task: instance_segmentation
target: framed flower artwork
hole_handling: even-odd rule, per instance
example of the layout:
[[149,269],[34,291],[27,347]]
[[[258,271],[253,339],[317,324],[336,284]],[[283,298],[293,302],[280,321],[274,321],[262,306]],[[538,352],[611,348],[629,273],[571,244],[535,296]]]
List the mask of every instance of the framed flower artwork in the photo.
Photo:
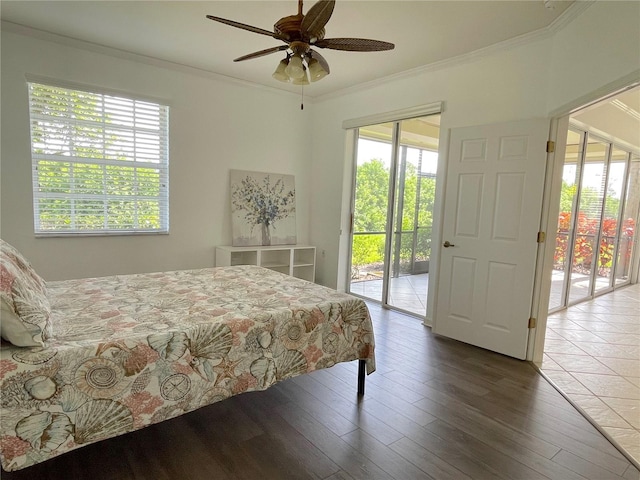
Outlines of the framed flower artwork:
[[295,199],[295,177],[291,175],[235,170],[230,170],[230,179],[231,211],[232,217],[232,246],[276,245],[296,244]]

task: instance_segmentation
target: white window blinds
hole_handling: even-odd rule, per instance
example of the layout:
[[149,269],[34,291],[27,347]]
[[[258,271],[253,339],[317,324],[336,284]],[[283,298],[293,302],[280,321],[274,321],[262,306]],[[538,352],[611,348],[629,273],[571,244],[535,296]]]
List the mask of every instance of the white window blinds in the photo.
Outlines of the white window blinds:
[[36,83],[29,83],[35,234],[98,234],[168,232],[168,106],[108,94],[96,93]]

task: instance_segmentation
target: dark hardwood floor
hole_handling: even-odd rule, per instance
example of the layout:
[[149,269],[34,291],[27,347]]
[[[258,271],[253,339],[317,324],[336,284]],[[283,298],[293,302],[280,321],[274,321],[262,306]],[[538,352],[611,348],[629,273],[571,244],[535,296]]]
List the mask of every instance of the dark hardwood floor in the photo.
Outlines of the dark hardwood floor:
[[330,480],[371,479],[548,479],[569,480],[640,479],[640,472],[527,363],[435,336],[418,320],[371,306],[376,333],[377,372],[367,377],[365,397],[357,399],[357,361],[283,382],[264,392],[244,394],[143,430],[94,444],[17,472],[2,472],[2,480],[141,479],[217,480],[222,479],[325,479]]

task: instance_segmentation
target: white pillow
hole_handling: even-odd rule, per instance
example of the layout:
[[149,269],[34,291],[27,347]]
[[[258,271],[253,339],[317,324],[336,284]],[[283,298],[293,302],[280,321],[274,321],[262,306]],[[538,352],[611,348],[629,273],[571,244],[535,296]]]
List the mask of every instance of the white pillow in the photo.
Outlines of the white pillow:
[[46,285],[44,281],[35,271],[27,260],[12,246],[0,239],[0,335],[6,340],[17,346],[43,346],[50,333],[50,325],[49,321],[51,312],[49,301],[46,294]]
[[0,334],[2,338],[17,346],[44,346],[40,328],[30,328],[30,325],[23,322],[18,315],[16,315],[13,309],[8,306],[3,297],[0,301]]

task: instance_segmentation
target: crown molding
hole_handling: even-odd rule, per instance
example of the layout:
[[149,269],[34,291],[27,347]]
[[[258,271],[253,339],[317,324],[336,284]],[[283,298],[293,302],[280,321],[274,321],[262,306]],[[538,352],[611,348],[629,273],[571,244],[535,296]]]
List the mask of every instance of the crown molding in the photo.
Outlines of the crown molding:
[[617,99],[614,99],[609,103],[613,106],[617,108],[627,115],[634,119],[636,121],[640,121],[640,112],[632,108],[626,104]]
[[[423,74],[469,63],[502,51],[506,51],[531,42],[550,37],[570,23],[592,5],[597,0],[576,0],[548,26],[471,52],[418,67],[378,79],[354,85],[328,94],[316,96],[305,94],[306,101],[311,104],[374,88],[395,81],[410,78]],[[298,93],[256,83],[175,62],[135,53],[65,36],[7,21],[0,20],[0,30],[5,31],[88,51],[148,65],[172,70],[231,84],[289,96],[294,95],[298,97]]]
[[[247,81],[179,63],[114,48],[62,35],[3,20],[0,23],[0,30],[62,45],[134,62],[184,73],[226,83],[289,96],[299,96],[299,93],[284,90]],[[309,103],[313,103],[313,97],[305,96],[305,100],[309,100]]]
[[575,0],[568,8],[549,25],[540,29],[467,53],[380,78],[348,87],[331,93],[314,97],[317,102],[329,100],[365,90],[372,89],[391,82],[411,78],[423,74],[470,63],[491,55],[516,48],[520,46],[551,37],[564,28],[578,17],[592,5],[597,0]]

